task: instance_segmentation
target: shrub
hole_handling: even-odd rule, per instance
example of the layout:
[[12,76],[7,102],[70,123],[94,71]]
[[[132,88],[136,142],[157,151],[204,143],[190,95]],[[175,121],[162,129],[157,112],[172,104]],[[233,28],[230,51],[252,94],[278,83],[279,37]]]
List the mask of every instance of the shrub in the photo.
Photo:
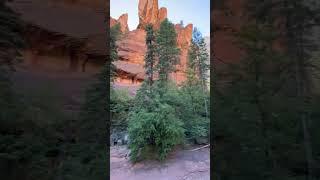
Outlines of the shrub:
[[157,104],[157,105],[152,112],[149,112],[144,109],[141,109],[130,114],[128,131],[130,140],[131,158],[135,162],[139,156],[139,152],[143,151],[150,147],[154,147],[154,149],[157,153],[159,160],[163,160],[171,149],[176,145],[183,141],[184,134],[184,130],[182,127],[182,122],[176,117],[173,109],[170,105],[164,104]]
[[132,106],[133,101],[133,97],[130,96],[128,90],[119,90],[111,89],[110,94],[110,102],[111,122],[111,129],[118,128],[122,129],[125,128],[126,130],[127,126],[127,120],[129,112]]
[[176,105],[177,109],[176,115],[183,121],[184,125],[186,138],[192,141],[194,141],[199,138],[206,138],[209,142],[209,136],[210,118],[206,116],[206,112],[204,103],[204,99],[209,99],[209,95],[203,93],[201,87],[197,86],[190,86],[184,85],[179,91],[178,95],[175,99],[178,104]]

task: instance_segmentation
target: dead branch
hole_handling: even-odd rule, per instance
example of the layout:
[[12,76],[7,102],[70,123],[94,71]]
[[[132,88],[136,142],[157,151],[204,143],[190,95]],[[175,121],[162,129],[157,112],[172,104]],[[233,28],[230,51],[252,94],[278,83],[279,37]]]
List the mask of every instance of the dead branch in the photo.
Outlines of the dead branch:
[[210,144],[208,144],[206,145],[195,149],[189,150],[192,151],[196,151],[210,146]]

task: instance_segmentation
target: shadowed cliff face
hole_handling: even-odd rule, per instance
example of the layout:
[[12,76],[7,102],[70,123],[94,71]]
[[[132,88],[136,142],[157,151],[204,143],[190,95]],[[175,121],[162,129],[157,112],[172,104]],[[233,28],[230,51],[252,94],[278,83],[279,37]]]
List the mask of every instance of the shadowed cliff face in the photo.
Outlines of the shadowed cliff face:
[[[224,61],[229,63],[238,62],[242,58],[244,54],[240,49],[235,42],[236,42],[236,37],[235,39],[234,33],[239,31],[245,19],[244,14],[245,9],[244,4],[245,0],[224,0],[222,4],[214,10],[211,14],[211,18],[213,19],[214,26],[213,33],[214,31],[213,42],[213,51],[215,56]],[[221,63],[218,61],[214,61],[215,65],[219,65]]]
[[[246,24],[250,19],[247,12],[246,8],[247,0],[222,0],[211,13],[211,17],[213,20],[213,30],[214,34],[213,39],[213,51],[215,56],[220,59],[227,63],[236,63],[243,59],[245,55],[245,52],[239,48],[235,34],[241,30],[242,26]],[[273,43],[273,49],[280,51],[285,51],[285,43],[284,39],[278,38]],[[216,60],[218,61],[214,61],[214,68],[221,68],[221,61]]]
[[[30,56],[24,57],[24,65],[29,66],[33,69],[39,69],[43,68],[51,70],[67,71],[74,72],[83,72],[90,69],[90,71],[94,69],[97,73],[106,60],[106,28],[104,22],[105,16],[93,7],[102,4],[102,1],[98,0],[91,1],[79,0],[70,1],[66,0],[16,0],[8,4],[12,9],[21,15],[21,19],[26,23],[25,33],[25,37],[27,44],[25,54],[30,54]],[[88,4],[86,7],[84,3]],[[59,66],[56,64],[62,64]]]
[[[118,42],[118,49],[119,61],[127,63],[133,66],[137,65],[140,66],[141,71],[143,71],[144,60],[144,56],[146,52],[145,38],[146,34],[144,27],[148,24],[153,24],[156,30],[160,27],[160,23],[167,17],[167,8],[163,7],[159,9],[158,6],[158,0],[140,0],[138,6],[139,12],[139,24],[137,29],[125,33],[123,37]],[[177,44],[181,51],[180,60],[180,64],[176,66],[177,71],[171,74],[171,78],[178,83],[180,83],[186,79],[185,73],[187,60],[188,49],[191,43],[192,34],[193,30],[193,25],[189,24],[183,28],[180,24],[175,25],[175,29],[177,33]],[[127,29],[127,22],[124,23],[120,21],[120,17],[117,21],[114,18],[110,17],[110,27],[120,22],[121,29]],[[137,75],[129,69],[127,70],[129,74]],[[139,72],[139,74],[144,74],[144,72]],[[119,17],[125,16],[125,14],[121,16]],[[143,81],[143,75],[142,78]]]
[[74,6],[72,5],[77,5],[90,8],[97,9],[104,9],[104,10],[108,9],[107,5],[106,0],[47,0],[54,3],[65,3],[63,4]]

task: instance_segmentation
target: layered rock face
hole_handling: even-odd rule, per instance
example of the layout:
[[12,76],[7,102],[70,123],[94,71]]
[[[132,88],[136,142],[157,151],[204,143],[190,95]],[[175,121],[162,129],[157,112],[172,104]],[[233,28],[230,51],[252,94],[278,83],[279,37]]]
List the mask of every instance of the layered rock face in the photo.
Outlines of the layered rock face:
[[117,42],[119,59],[121,61],[126,61],[132,63],[143,65],[144,63],[144,56],[146,52],[146,46],[145,41],[146,33],[144,30],[140,29],[136,29],[127,33],[121,40]]
[[[163,7],[158,10],[158,0],[139,0],[139,24],[137,29],[128,32],[117,42],[118,46],[118,50],[119,60],[120,63],[126,63],[128,67],[139,65],[141,70],[143,70],[144,58],[146,51],[145,39],[146,35],[144,28],[147,24],[152,24],[157,30],[160,26],[160,24],[167,16],[167,9]],[[187,60],[188,49],[191,43],[193,28],[192,24],[187,25],[186,27],[182,27],[181,25],[177,24],[175,28],[177,35],[177,45],[181,52],[180,57],[180,62],[176,68],[176,72],[172,73],[170,76],[175,82],[179,83],[183,82],[186,78],[185,72],[186,68]],[[142,78],[141,73],[145,72],[136,73],[138,72],[127,72],[132,74],[136,78]],[[112,26],[120,20],[110,19],[110,26]],[[120,23],[123,27],[127,26]],[[133,82],[139,82],[138,80]]]
[[126,13],[124,14],[123,14],[117,19],[119,20],[113,19],[115,18],[110,17],[110,27],[111,27],[118,23],[120,24],[120,28],[122,33],[125,33],[129,31],[128,22],[128,14]]
[[193,30],[193,26],[194,25],[190,24],[185,27],[180,27],[182,26],[178,24],[174,26],[176,27],[175,28],[177,33],[177,43],[178,49],[179,47],[181,51],[180,60],[180,68],[178,69],[183,69],[183,71],[186,67],[187,62],[187,58],[188,50],[191,44],[192,34]]

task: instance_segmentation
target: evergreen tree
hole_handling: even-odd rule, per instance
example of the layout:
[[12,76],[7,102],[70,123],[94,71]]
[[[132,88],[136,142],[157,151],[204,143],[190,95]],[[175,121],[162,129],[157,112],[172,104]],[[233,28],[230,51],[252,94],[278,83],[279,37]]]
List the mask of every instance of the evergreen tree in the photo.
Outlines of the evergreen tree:
[[113,81],[116,75],[116,68],[114,64],[113,63],[118,60],[118,56],[117,49],[118,48],[116,42],[120,37],[121,33],[120,29],[121,27],[119,23],[110,28],[109,44],[110,52],[110,75],[111,81]]
[[[198,28],[194,28],[192,42],[189,50],[188,59],[187,81],[190,83],[197,83],[197,80],[200,85],[202,89],[204,95],[207,91],[207,85],[209,65],[209,57],[208,52],[206,48],[206,44],[201,34],[197,29]],[[208,118],[209,116],[208,107],[207,103],[208,103],[206,98],[204,98],[204,103],[207,116]],[[198,80],[194,79],[195,74],[198,78]]]
[[1,1],[0,4],[0,65],[0,105],[1,109],[0,115],[0,119],[7,120],[11,119],[9,115],[13,115],[17,112],[8,111],[13,108],[12,105],[14,104],[13,99],[14,98],[11,79],[11,74],[15,68],[14,66],[20,61],[21,54],[21,50],[24,46],[24,41],[22,37],[23,24],[16,13],[14,13],[11,9],[6,6],[6,1]]
[[18,62],[19,62],[21,54],[20,49],[24,48],[24,41],[22,37],[23,24],[16,13],[6,6],[6,1],[1,1],[0,4],[1,13],[0,14],[0,21],[1,25],[0,36],[1,40],[0,45],[1,55],[0,53],[1,60],[0,62],[1,72],[5,71],[14,70],[14,65]]
[[[106,86],[107,78],[106,73],[107,75],[107,65],[105,65],[102,70],[97,76],[96,82],[87,90],[86,95],[85,104],[84,102],[81,118],[82,116],[83,134],[80,136],[85,138],[88,142],[105,143],[106,134],[107,118],[108,120],[107,113],[108,91],[108,87]],[[91,128],[90,132],[86,131]]]
[[171,102],[176,101],[176,102],[171,104],[177,108],[179,116],[182,120],[184,122],[185,134],[188,139],[196,142],[197,143],[201,143],[208,142],[209,134],[209,120],[208,105],[209,93],[204,82],[207,75],[203,76],[202,72],[206,72],[208,69],[208,65],[209,59],[204,41],[202,37],[200,32],[195,28],[193,32],[193,36],[191,44],[188,52],[187,71],[187,80],[183,83],[181,88],[175,98],[171,97]]
[[209,63],[208,65],[209,60],[209,56],[208,52],[206,48],[206,44],[203,37],[202,36],[201,32],[196,28],[194,28],[192,40],[191,45],[189,52],[188,65],[197,75],[201,83],[207,83],[208,77]]
[[183,20],[180,20],[180,26],[183,27],[184,27],[184,23]]
[[163,160],[176,144],[182,143],[183,139],[183,132],[182,123],[175,114],[173,107],[167,104],[159,102],[159,97],[153,100],[153,102],[148,104],[152,111],[148,111],[147,109],[140,109],[140,110],[131,112],[129,116],[129,121],[128,130],[129,134],[130,142],[129,146],[131,150],[131,159],[134,161],[138,160],[139,156],[142,154],[148,153],[148,150],[153,150],[152,153],[156,152],[158,159]]
[[[240,62],[236,68],[234,66],[227,70],[231,72],[233,79],[227,87],[219,87],[222,92],[215,96],[215,118],[218,119],[215,124],[215,138],[217,142],[216,154],[221,154],[221,157],[215,156],[215,160],[221,164],[216,169],[219,173],[220,177],[234,179],[284,179],[289,177],[289,172],[288,164],[283,163],[283,158],[293,158],[288,154],[283,154],[284,150],[294,154],[297,149],[291,142],[292,134],[295,129],[289,129],[285,126],[290,120],[287,113],[292,107],[287,105],[285,93],[281,89],[282,80],[286,78],[282,68],[286,63],[287,59],[284,55],[274,50],[272,46],[275,36],[270,25],[264,24],[248,23],[239,34],[239,39],[241,47],[246,50],[246,57]],[[241,162],[246,162],[247,166],[243,167]],[[289,124],[295,128],[297,124]],[[229,157],[235,160],[229,162]],[[238,160],[240,163],[233,163]],[[221,167],[223,163],[225,167]],[[281,153],[283,157],[279,156]]]
[[[107,103],[109,98],[108,91],[108,87],[106,84],[108,81],[106,74],[108,73],[108,63],[106,63],[101,72],[97,75],[97,81],[88,89],[86,93],[87,95],[83,106],[82,115],[82,119],[83,125],[87,125],[92,126],[92,131],[89,132],[93,134],[89,137],[86,132],[84,137],[89,138],[91,141],[100,143],[105,142],[105,138],[104,134],[105,134],[106,123],[108,118],[107,113],[108,108],[106,103]],[[120,33],[120,26],[121,25],[117,24],[110,29],[110,65],[118,59],[116,42],[119,37]],[[111,66],[111,78],[114,78],[114,70],[115,72],[114,66]],[[85,132],[88,127],[83,127]]]
[[313,32],[315,31],[314,27],[319,27],[320,19],[320,5],[318,1],[310,0],[285,0],[257,2],[253,0],[250,4],[255,5],[259,4],[253,14],[261,22],[268,22],[272,23],[278,27],[282,33],[279,38],[285,39],[285,43],[287,48],[287,54],[291,59],[290,65],[288,66],[289,72],[292,78],[290,80],[294,87],[294,94],[297,104],[300,108],[298,110],[304,139],[303,141],[306,153],[307,169],[306,177],[313,180],[315,164],[313,154],[311,138],[309,114],[311,113],[307,107],[311,105],[311,98],[310,96],[312,93],[311,89],[312,85],[311,72],[320,70],[310,59],[314,50],[318,49],[314,40],[315,35]]
[[146,26],[146,33],[147,31],[146,39],[147,51],[145,57],[145,66],[147,79],[146,81],[149,86],[151,86],[153,83],[153,79],[155,60],[155,39],[155,33],[151,24],[150,24]]
[[24,46],[24,40],[22,36],[23,24],[18,15],[11,10],[6,4],[7,1],[1,1],[0,4],[0,107],[1,111],[0,113],[1,133],[5,132],[9,129],[13,129],[16,124],[18,120],[19,115],[21,115],[21,112],[19,112],[18,107],[17,97],[13,90],[12,83],[12,74],[15,69],[15,65],[20,61],[21,55],[21,51]]
[[169,74],[175,70],[175,64],[176,66],[179,62],[179,49],[177,48],[176,39],[176,34],[174,26],[168,19],[166,19],[161,23],[159,31],[156,38],[158,63],[156,67],[157,71],[158,69],[160,83],[161,82],[167,82],[169,77]]
[[[245,60],[240,62],[241,66],[233,65],[228,71],[233,72],[235,79],[227,87],[222,87],[223,92],[219,92],[217,86],[215,93],[215,137],[216,145],[215,154],[221,154],[221,156],[215,156],[215,161],[219,163],[215,170],[220,178],[239,179],[302,179],[306,178],[311,179],[315,175],[312,148],[312,143],[308,134],[314,134],[306,126],[310,111],[310,103],[306,94],[310,94],[310,87],[308,71],[310,53],[315,46],[310,42],[310,27],[314,25],[318,18],[314,7],[307,5],[305,1],[288,1],[284,0],[274,1],[259,1],[251,0],[247,5],[252,8],[249,12],[254,14],[249,18],[256,23],[246,23],[245,27],[240,34],[240,44],[247,54]],[[273,44],[280,39],[286,41],[287,50],[283,51],[275,50]],[[244,161],[248,166],[241,167]],[[217,78],[225,79],[225,76]]]
[[[131,160],[136,161],[141,157],[140,154],[148,153],[148,151],[156,152],[158,159],[163,160],[171,149],[177,144],[182,143],[184,133],[183,124],[174,111],[174,107],[169,104],[166,98],[170,90],[168,75],[174,70],[174,66],[178,61],[179,52],[176,46],[176,34],[173,24],[166,20],[161,23],[160,30],[155,38],[152,26],[148,25],[146,28],[147,34],[146,38],[147,52],[145,59],[145,64],[147,80],[141,86],[136,95],[134,105],[128,117],[128,129],[130,142],[129,147],[131,150]],[[159,74],[159,80],[153,82],[153,75],[154,71],[153,67],[155,63],[155,55],[157,56],[158,62],[155,68]],[[155,54],[155,44],[154,40],[156,40],[157,50]]]
[[115,90],[116,89],[110,89],[110,102],[111,122],[111,131],[118,131],[116,130],[122,131],[127,129],[127,125],[128,115],[133,105],[133,100],[134,98],[129,94],[128,90],[123,90],[119,89]]
[[108,109],[109,93],[108,95],[109,90],[107,84],[109,82],[107,74],[110,72],[111,81],[113,81],[115,74],[115,68],[113,64],[118,58],[116,42],[120,35],[120,25],[118,24],[110,28],[110,62],[106,63],[101,72],[96,77],[96,81],[86,90],[86,97],[80,115],[80,119],[74,126],[78,127],[75,144],[68,146],[68,150],[71,154],[71,163],[64,166],[61,170],[62,172],[69,168],[77,170],[70,171],[67,175],[73,178],[83,179],[94,178],[105,178],[107,174],[108,165],[106,166],[105,162],[109,153],[109,148],[110,144],[106,144],[110,125]]

